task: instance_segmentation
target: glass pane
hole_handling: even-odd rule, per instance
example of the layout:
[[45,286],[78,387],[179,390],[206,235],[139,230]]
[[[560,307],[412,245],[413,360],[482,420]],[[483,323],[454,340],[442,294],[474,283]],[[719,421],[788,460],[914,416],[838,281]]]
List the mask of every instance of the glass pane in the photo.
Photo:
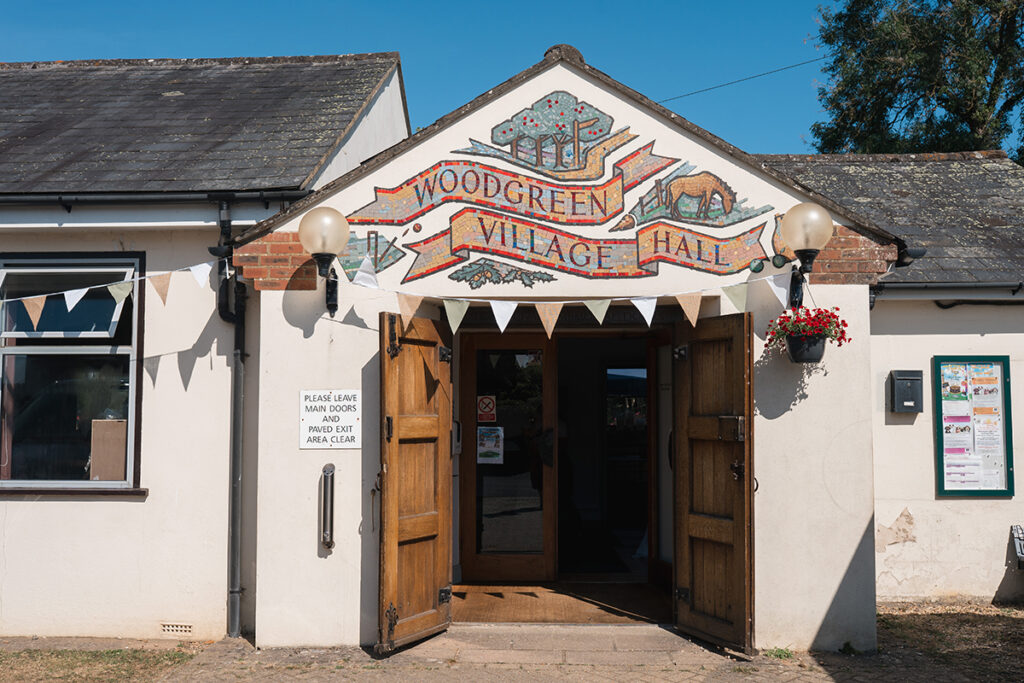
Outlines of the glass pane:
[[2,357],[2,427],[0,431],[0,479],[29,480],[85,480],[124,481],[126,473],[127,430],[129,386],[129,360],[127,356],[97,355],[37,355],[9,354]]
[[22,301],[10,301],[3,306],[2,332],[30,333],[34,332],[59,332],[71,336],[83,333],[108,334],[113,316],[117,310],[117,304],[103,285],[123,280],[123,274],[115,272],[21,272],[9,270],[0,289],[0,296],[5,299],[27,297],[90,287],[100,286],[89,290],[69,312],[63,295],[47,296],[37,327],[33,328],[30,317]]
[[479,422],[477,437],[484,436],[489,447],[477,451],[477,520],[477,548],[479,553],[543,553],[543,524],[542,493],[543,465],[550,465],[553,457],[553,438],[543,430],[543,354],[536,350],[484,350],[477,353],[477,396],[493,396],[493,422]]

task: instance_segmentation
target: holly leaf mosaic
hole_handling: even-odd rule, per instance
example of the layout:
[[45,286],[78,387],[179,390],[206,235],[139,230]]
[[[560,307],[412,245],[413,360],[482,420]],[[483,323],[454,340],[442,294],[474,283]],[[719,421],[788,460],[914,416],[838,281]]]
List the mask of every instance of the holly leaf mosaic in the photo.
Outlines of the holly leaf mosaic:
[[450,280],[467,282],[474,290],[488,283],[499,284],[506,284],[518,281],[527,287],[532,288],[535,282],[548,282],[556,280],[554,276],[544,271],[530,271],[510,265],[497,262],[487,258],[481,258],[460,268],[449,275]]

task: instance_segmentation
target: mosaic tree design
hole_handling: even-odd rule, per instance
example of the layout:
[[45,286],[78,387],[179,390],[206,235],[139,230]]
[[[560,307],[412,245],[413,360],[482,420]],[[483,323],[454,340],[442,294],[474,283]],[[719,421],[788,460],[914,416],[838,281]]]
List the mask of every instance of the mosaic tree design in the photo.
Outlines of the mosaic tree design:
[[[499,145],[509,145],[512,157],[518,161],[529,162],[519,157],[523,140],[530,140],[534,146],[532,166],[545,167],[544,151],[546,142],[550,140],[554,148],[552,164],[555,168],[580,168],[584,162],[582,151],[585,144],[602,139],[609,134],[613,120],[610,116],[587,103],[564,91],[555,91],[538,100],[529,108],[525,109],[494,127],[491,132],[492,142]],[[571,144],[572,148],[570,163],[566,163],[566,148]]]

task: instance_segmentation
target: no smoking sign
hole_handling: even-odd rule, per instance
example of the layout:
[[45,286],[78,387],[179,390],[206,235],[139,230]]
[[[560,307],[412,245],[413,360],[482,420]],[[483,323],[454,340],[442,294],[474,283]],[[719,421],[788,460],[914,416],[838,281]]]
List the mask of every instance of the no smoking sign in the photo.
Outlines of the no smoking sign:
[[496,422],[496,400],[494,395],[485,395],[477,397],[477,422]]

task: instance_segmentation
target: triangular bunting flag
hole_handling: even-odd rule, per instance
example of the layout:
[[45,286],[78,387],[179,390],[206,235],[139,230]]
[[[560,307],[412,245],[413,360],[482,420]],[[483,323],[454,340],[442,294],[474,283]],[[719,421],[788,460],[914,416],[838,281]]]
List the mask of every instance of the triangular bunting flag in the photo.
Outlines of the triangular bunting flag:
[[788,305],[788,291],[791,278],[791,273],[788,272],[775,275],[764,280],[772,292],[784,307]]
[[209,275],[212,269],[212,265],[209,263],[200,263],[190,267],[189,270],[199,286],[204,287],[209,283]]
[[445,299],[444,302],[445,311],[453,334],[457,331],[469,306],[469,301],[461,300],[451,300]]
[[744,312],[746,309],[746,305],[748,285],[746,282],[722,288],[723,294],[730,300],[738,312]]
[[45,295],[22,299],[22,303],[27,312],[32,323],[33,330],[36,330],[44,306],[47,298]]
[[535,307],[549,339],[551,338],[558,318],[564,303],[557,302],[553,303],[536,303]]
[[109,292],[114,299],[116,303],[120,303],[125,300],[132,291],[134,284],[132,281],[124,281],[111,284],[106,287]]
[[653,297],[643,297],[641,298],[634,298],[630,299],[631,303],[636,307],[643,317],[649,328],[650,327],[657,303],[657,298]]
[[596,318],[598,323],[602,324],[603,320],[611,302],[610,298],[601,300],[591,300],[583,302],[586,306]]
[[78,304],[88,291],[88,288],[83,288],[79,289],[64,291],[65,306],[69,312]]
[[144,369],[150,378],[152,383],[155,384],[161,358],[160,354],[155,356],[144,358],[143,363]]
[[420,296],[401,293],[397,293],[398,302],[402,323],[403,330],[407,328],[414,316],[418,308],[424,297]]
[[702,296],[702,292],[693,292],[695,293],[677,294],[675,297],[683,311],[687,320],[695,327],[697,324]]
[[504,332],[509,322],[517,307],[517,302],[513,301],[493,300],[489,302],[497,324],[501,332]]
[[161,299],[162,303],[166,305],[167,294],[172,273],[170,272],[166,272],[149,278],[149,280],[154,289]]
[[352,281],[354,284],[369,288],[379,289],[379,285],[377,280],[375,268],[369,255],[366,255]]

